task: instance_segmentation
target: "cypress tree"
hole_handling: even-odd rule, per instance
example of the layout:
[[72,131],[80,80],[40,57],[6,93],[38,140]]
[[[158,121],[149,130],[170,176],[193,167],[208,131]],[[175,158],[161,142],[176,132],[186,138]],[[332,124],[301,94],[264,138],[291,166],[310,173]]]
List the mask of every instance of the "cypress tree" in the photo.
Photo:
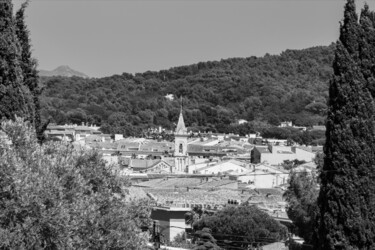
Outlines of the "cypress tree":
[[20,44],[21,51],[20,58],[20,64],[22,71],[23,79],[23,83],[29,90],[32,96],[32,109],[33,113],[30,117],[30,121],[34,124],[36,131],[38,140],[43,142],[44,138],[44,131],[48,123],[49,122],[42,124],[40,112],[40,102],[39,97],[41,93],[41,88],[37,69],[37,61],[32,57],[31,52],[31,48],[29,35],[29,31],[25,23],[25,10],[29,2],[26,2],[21,5],[21,7],[16,13],[16,33],[18,40]]
[[364,49],[374,49],[372,45],[367,41],[364,23],[367,19],[364,14],[360,25],[356,12],[354,0],[348,0],[344,13],[344,20],[340,29],[340,38],[336,45],[335,59],[333,64],[334,74],[330,82],[329,90],[328,113],[326,125],[326,139],[324,164],[320,176],[321,186],[318,201],[320,209],[320,216],[316,242],[314,249],[375,249],[375,131],[374,122],[375,106],[368,80],[372,77],[372,73],[367,72],[372,62],[366,62]]
[[375,66],[374,68],[375,62],[375,46],[374,48],[375,40],[375,31],[374,27],[375,19],[375,14],[369,10],[369,6],[366,4],[361,12],[360,20],[361,30],[361,35],[359,41],[359,55],[361,62],[361,68],[364,76],[367,82],[367,87],[370,91],[373,97],[375,97]]
[[12,10],[13,12],[13,6],[10,0],[4,0],[0,2],[0,118],[12,119],[16,115],[24,117],[31,113],[30,101],[31,97],[30,92],[23,84],[22,71],[19,61],[20,57],[20,48],[15,29],[16,31]]

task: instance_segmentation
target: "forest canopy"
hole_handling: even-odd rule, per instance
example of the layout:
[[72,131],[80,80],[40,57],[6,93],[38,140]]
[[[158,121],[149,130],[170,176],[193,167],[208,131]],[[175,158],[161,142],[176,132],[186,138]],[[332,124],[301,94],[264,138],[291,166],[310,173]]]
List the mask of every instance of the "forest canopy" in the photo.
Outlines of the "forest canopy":
[[[241,131],[242,127],[233,124],[239,119],[277,125],[282,121],[291,121],[297,125],[310,126],[324,124],[329,79],[332,73],[333,45],[299,50],[287,50],[278,55],[267,55],[263,57],[233,58],[217,61],[205,62],[153,72],[149,71],[143,73],[115,75],[103,78],[55,77],[47,77],[41,78],[45,88],[42,97],[42,114],[44,119],[51,118],[51,122],[58,124],[73,123],[88,123],[102,126],[105,133],[122,133],[126,135],[136,135],[146,128],[160,126],[172,130],[179,114],[182,96],[183,110],[186,124],[194,131],[233,132]],[[248,132],[253,128],[244,128]]]

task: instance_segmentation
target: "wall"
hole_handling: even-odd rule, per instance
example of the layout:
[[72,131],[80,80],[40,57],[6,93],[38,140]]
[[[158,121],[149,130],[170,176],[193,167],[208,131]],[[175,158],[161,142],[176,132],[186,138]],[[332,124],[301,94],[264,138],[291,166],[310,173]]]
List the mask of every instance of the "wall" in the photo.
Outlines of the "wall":
[[164,235],[164,239],[172,241],[177,234],[185,231],[185,228],[190,228],[190,226],[185,224],[185,213],[189,211],[189,208],[161,208],[155,207],[152,211],[151,215],[151,219],[157,221],[160,226],[160,233]]
[[171,218],[170,221],[170,235],[169,237],[171,242],[178,234],[185,232],[186,225],[185,223],[185,219],[183,218]]

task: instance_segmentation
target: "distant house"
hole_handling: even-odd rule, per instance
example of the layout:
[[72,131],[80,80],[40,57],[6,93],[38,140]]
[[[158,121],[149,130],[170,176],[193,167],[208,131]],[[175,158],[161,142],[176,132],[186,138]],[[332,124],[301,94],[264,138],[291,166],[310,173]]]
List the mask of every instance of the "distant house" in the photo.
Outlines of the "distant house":
[[164,96],[165,98],[171,101],[175,100],[174,99],[174,95],[172,94],[168,94]]
[[231,180],[236,180],[240,182],[248,184],[247,188],[254,188],[258,189],[263,188],[273,188],[287,183],[289,172],[269,165],[264,164],[254,165],[253,169],[243,173],[230,173],[229,175]]
[[293,126],[292,121],[283,121],[285,122],[280,122],[282,123],[278,126],[281,127],[292,127]]
[[146,170],[147,173],[173,173],[177,170],[175,170],[174,161],[168,161],[160,160]]
[[129,168],[133,169],[134,172],[147,172],[147,170],[153,167],[161,161],[159,160],[153,160],[135,159],[130,159],[129,164]]
[[271,165],[278,165],[282,164],[286,160],[296,160],[309,162],[313,161],[316,155],[310,148],[304,147],[299,147],[293,146],[294,147],[283,146],[277,146],[269,145],[267,146],[255,146],[252,151],[251,156],[251,162],[255,164],[262,163],[267,163]]
[[173,144],[168,142],[159,142],[151,140],[145,140],[141,142],[139,141],[121,140],[117,141],[118,145],[117,151],[123,156],[141,159],[161,159],[164,155],[172,152],[173,148]]
[[313,125],[311,130],[314,131],[326,131],[326,126],[322,125]]
[[224,174],[232,172],[243,173],[243,172],[247,172],[248,170],[246,167],[247,164],[244,162],[236,160],[227,160],[229,161],[225,161],[214,163],[210,163],[205,166],[198,168],[193,169],[193,166],[189,166],[189,173],[206,174]]
[[236,122],[240,125],[243,124],[248,123],[248,121],[244,119],[240,119]]
[[281,122],[281,124],[277,127],[282,127],[282,128],[286,127],[290,127],[301,130],[302,131],[306,131],[307,129],[306,127],[302,126],[294,126],[291,121],[284,121],[286,122]]
[[227,152],[223,152],[221,147],[217,146],[210,146],[198,144],[188,144],[187,147],[187,152],[190,157],[210,158],[211,157],[222,157],[227,155]]
[[71,141],[78,141],[83,140],[87,137],[91,135],[98,135],[102,134],[101,132],[96,129],[96,127],[71,125],[48,125],[46,131],[46,136],[47,138],[52,140]]

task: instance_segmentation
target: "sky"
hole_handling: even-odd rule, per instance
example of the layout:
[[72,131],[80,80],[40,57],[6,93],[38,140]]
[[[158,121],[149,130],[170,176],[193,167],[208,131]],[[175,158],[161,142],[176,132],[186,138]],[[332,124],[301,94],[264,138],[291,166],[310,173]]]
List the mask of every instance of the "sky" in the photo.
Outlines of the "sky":
[[[287,49],[301,49],[323,45],[328,45],[337,40],[339,33],[339,23],[343,16],[344,0],[31,0],[26,12],[26,23],[30,31],[33,55],[38,61],[40,69],[51,70],[61,65],[67,65],[92,77],[101,77],[125,73],[141,73],[149,70],[154,71],[206,61],[210,61],[236,57],[262,56],[267,53],[278,54]],[[15,10],[20,6],[22,0],[13,0]],[[375,8],[375,0],[367,0],[371,10]],[[363,7],[364,0],[356,1],[358,10]]]

